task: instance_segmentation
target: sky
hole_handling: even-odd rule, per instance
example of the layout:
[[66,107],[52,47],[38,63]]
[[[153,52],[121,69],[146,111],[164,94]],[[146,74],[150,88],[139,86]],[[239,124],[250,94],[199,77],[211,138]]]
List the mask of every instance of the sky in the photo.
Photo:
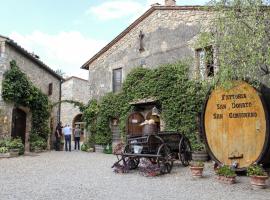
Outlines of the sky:
[[[112,40],[149,8],[151,4],[156,3],[164,4],[164,0],[0,0],[1,9],[0,16],[0,34],[8,37],[16,42],[28,51],[39,56],[42,61],[54,70],[61,69],[68,76],[75,76],[88,79],[88,71],[79,68],[103,47]],[[177,5],[204,5],[209,0],[177,0]]]

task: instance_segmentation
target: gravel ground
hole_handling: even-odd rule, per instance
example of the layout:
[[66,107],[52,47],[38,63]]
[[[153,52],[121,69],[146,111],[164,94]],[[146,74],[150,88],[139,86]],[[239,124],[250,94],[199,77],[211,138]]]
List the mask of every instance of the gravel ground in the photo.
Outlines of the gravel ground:
[[93,199],[108,200],[135,200],[170,200],[174,199],[191,200],[230,200],[234,199],[239,200],[270,200],[270,187],[264,190],[252,190],[248,182],[248,177],[238,177],[237,184],[231,185],[222,184],[217,181],[209,164],[202,179],[195,179],[190,176],[189,170],[176,163],[171,173],[163,176],[151,178],[141,176],[136,170],[127,174],[116,174],[112,171],[111,166],[116,159],[114,156],[105,154],[77,152],[54,152],[42,153],[38,156],[26,156],[15,158],[0,160],[0,199],[3,200],[64,200],[80,200],[78,199],[87,200]]

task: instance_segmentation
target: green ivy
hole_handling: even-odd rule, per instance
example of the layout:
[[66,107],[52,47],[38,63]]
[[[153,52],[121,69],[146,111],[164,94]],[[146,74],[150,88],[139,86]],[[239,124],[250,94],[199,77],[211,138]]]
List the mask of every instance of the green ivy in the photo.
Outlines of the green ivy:
[[[188,136],[191,141],[191,143],[195,145],[197,143],[196,134],[198,130],[196,118],[201,110],[205,96],[205,92],[200,82],[190,79],[189,74],[189,64],[180,62],[173,64],[168,64],[154,69],[136,68],[130,72],[126,78],[120,93],[107,93],[98,103],[98,109],[93,109],[89,106],[90,110],[86,109],[84,113],[84,118],[90,122],[90,126],[96,127],[96,136],[95,134],[96,143],[105,145],[111,142],[112,133],[109,125],[112,118],[118,118],[120,121],[120,126],[123,139],[126,135],[126,122],[130,113],[134,108],[129,103],[142,98],[155,98],[162,106],[162,118],[165,122],[166,126],[165,130],[171,130],[178,131]],[[96,120],[90,120],[93,116]]]
[[4,75],[2,96],[4,101],[13,103],[17,106],[27,107],[31,110],[32,114],[32,128],[30,136],[30,143],[34,143],[37,139],[41,138],[46,141],[50,132],[49,127],[49,121],[51,106],[48,97],[44,94],[28,80],[27,76],[20,70],[15,61],[10,61],[10,69]]

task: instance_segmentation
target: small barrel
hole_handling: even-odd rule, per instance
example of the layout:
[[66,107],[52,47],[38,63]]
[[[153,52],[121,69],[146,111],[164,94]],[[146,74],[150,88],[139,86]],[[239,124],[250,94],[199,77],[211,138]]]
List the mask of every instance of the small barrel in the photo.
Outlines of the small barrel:
[[227,165],[236,165],[240,171],[244,169],[255,162],[259,162],[265,164],[270,164],[270,150],[269,146],[270,142],[269,133],[269,126],[268,109],[269,105],[265,104],[264,97],[261,93],[255,89],[248,83],[241,81],[235,81],[232,88],[227,90],[218,87],[211,92],[205,104],[204,110],[201,121],[202,125],[203,133],[208,151],[212,159],[219,163]]
[[145,124],[142,129],[143,135],[146,135],[157,134],[157,125],[155,124]]

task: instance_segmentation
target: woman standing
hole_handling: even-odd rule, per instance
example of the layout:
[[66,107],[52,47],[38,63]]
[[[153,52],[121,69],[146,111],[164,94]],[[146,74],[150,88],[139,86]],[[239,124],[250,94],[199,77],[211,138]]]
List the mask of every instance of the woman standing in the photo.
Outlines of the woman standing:
[[75,146],[74,148],[76,151],[77,147],[79,151],[80,149],[80,139],[81,131],[79,127],[79,125],[76,125],[74,132],[74,136]]

